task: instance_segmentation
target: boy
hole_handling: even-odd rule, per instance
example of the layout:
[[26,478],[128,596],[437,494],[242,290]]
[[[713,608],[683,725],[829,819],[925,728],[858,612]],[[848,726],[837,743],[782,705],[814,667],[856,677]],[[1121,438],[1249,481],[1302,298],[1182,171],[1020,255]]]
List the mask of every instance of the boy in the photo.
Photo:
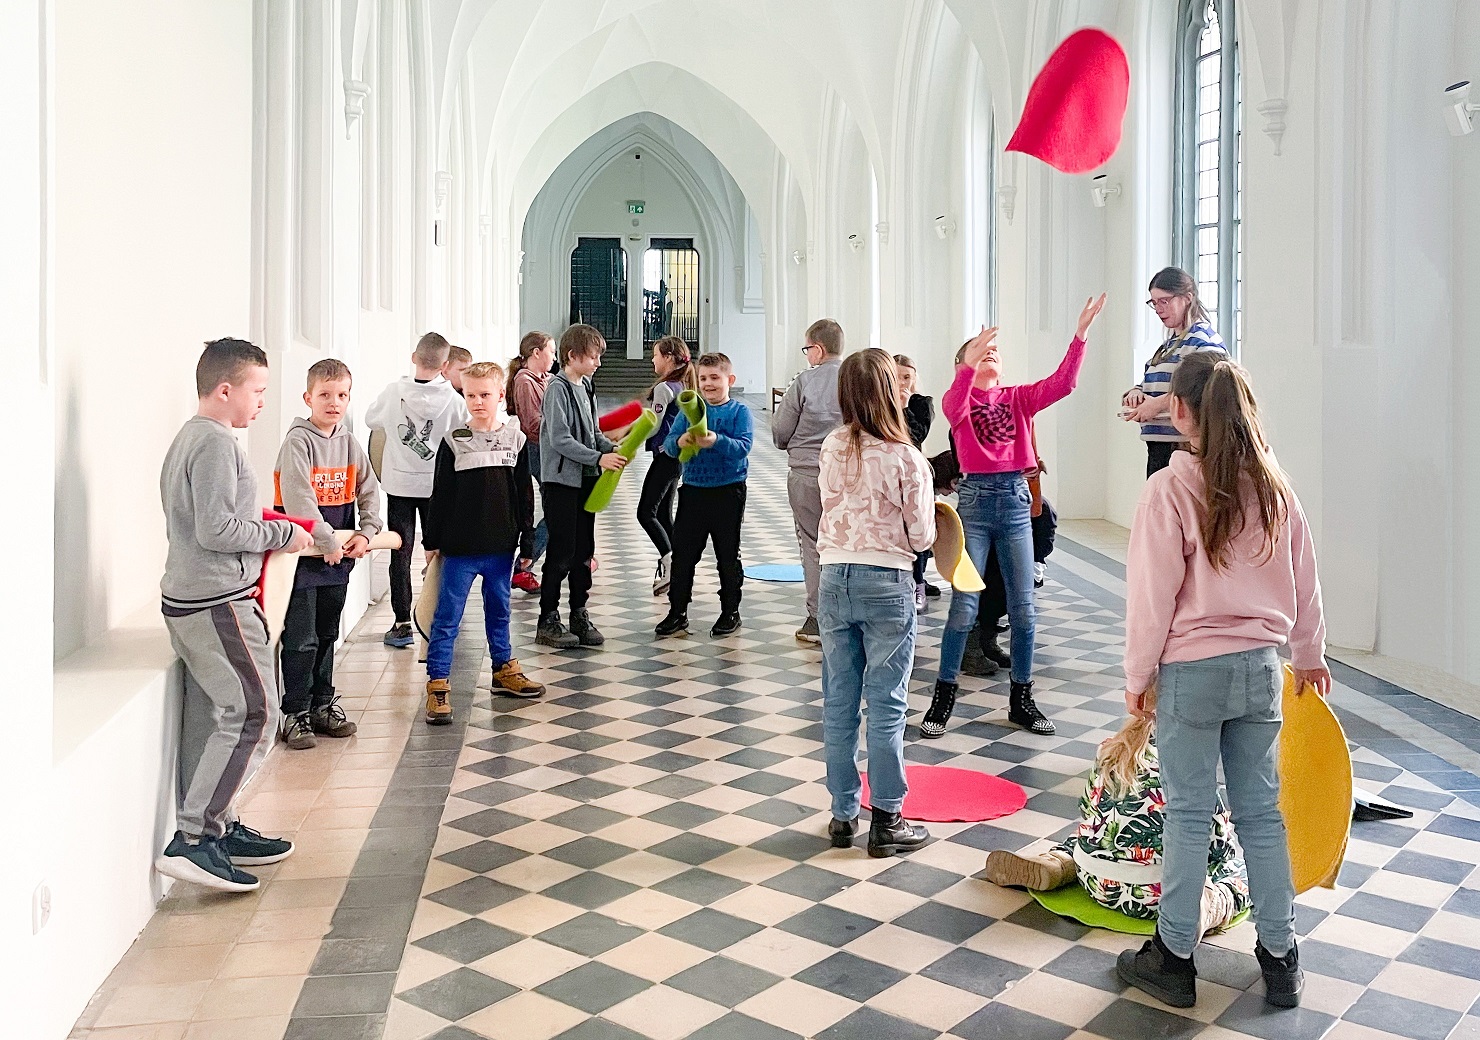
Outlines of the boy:
[[730,359],[723,353],[702,354],[697,363],[699,392],[706,404],[707,435],[696,437],[685,415],[679,413],[662,449],[676,458],[684,447],[698,446],[701,450],[683,465],[683,480],[674,527],[672,576],[667,617],[655,628],[659,637],[688,630],[687,610],[692,594],[695,571],[708,540],[712,537],[720,582],[720,615],[711,630],[711,637],[727,636],[742,627],[739,611],[743,573],[740,551],[740,536],[746,500],[747,459],[753,445],[753,420],[748,406],[729,397],[735,380]]
[[410,573],[418,512],[425,527],[437,448],[448,431],[466,421],[467,413],[461,398],[441,372],[448,363],[451,348],[445,338],[433,331],[420,338],[413,354],[414,377],[403,377],[390,385],[368,409],[365,419],[367,427],[384,429],[386,438],[380,481],[387,495],[387,524],[401,539],[401,547],[391,552],[390,583],[394,622],[383,638],[384,644],[398,648],[410,647],[414,641],[411,623],[412,594]]
[[451,431],[438,447],[430,511],[425,522],[424,537],[428,554],[443,556],[441,585],[428,648],[426,723],[440,726],[452,722],[449,679],[454,646],[473,579],[482,577],[485,627],[493,669],[493,686],[519,697],[539,697],[545,689],[527,678],[512,655],[510,635],[510,602],[511,580],[520,533],[530,521],[521,489],[528,476],[522,453],[525,438],[517,423],[500,421],[497,412],[504,399],[504,374],[500,365],[479,362],[463,372],[464,396],[471,415],[468,423]]
[[[550,379],[543,399],[540,445],[541,485],[548,540],[542,579],[538,643],[557,648],[601,646],[605,639],[590,621],[586,606],[592,582],[592,562],[595,552],[595,516],[583,508],[601,470],[616,471],[624,468],[628,460],[615,452],[616,445],[598,429],[594,395],[588,379],[599,368],[606,343],[600,332],[587,324],[576,324],[567,329],[559,341],[560,372]],[[567,630],[558,617],[562,584],[568,577],[570,586],[570,626]]]
[[[368,550],[370,539],[381,530],[379,486],[363,449],[345,427],[353,378],[344,362],[330,358],[310,367],[304,400],[311,410],[309,420],[297,419],[284,438],[274,473],[276,509],[294,517],[322,517],[314,526],[313,537],[324,557],[300,559],[281,637],[283,741],[296,751],[317,746],[316,734],[346,739],[358,729],[338,705],[333,686],[334,653],[352,567]],[[358,532],[340,548],[333,531],[355,528],[358,503]]]
[[308,533],[286,521],[263,521],[253,473],[231,430],[247,428],[261,411],[268,382],[267,357],[261,349],[240,339],[221,339],[207,343],[196,368],[198,410],[175,437],[160,472],[169,551],[161,586],[164,621],[186,672],[179,757],[180,806],[177,832],[155,864],[161,874],[224,891],[256,890],[259,880],[236,866],[273,863],[286,858],[294,850],[290,841],[265,837],[239,823],[234,810],[235,798],[267,752],[278,694],[266,620],[254,595],[266,551],[300,551],[313,543]]
[[461,397],[464,393],[462,382],[463,373],[474,362],[471,352],[466,349],[456,345],[450,345],[447,361],[443,367],[442,373],[452,387]]

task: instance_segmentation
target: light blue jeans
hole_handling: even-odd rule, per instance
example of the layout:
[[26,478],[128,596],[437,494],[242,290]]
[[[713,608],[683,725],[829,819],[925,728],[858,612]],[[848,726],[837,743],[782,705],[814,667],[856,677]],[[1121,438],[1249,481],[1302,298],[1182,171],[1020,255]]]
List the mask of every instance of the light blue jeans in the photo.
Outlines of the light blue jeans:
[[861,780],[856,760],[863,704],[867,703],[867,765],[874,811],[900,813],[907,789],[904,772],[903,739],[907,706],[907,686],[913,663],[917,621],[912,570],[853,564],[828,564],[821,568],[817,618],[822,642],[823,721],[827,777],[834,819],[851,820],[860,813]]
[[[1011,680],[1020,683],[1031,682],[1036,623],[1033,580],[1032,500],[1026,479],[1017,471],[1007,473],[966,475],[958,486],[958,512],[963,524],[966,553],[980,573],[985,570],[990,549],[995,545],[1005,589],[1011,633]],[[968,637],[976,621],[980,594],[953,590],[945,631],[942,636],[939,680],[957,682]]]
[[1221,759],[1235,830],[1244,852],[1257,934],[1266,951],[1278,957],[1287,953],[1294,942],[1294,887],[1288,853],[1286,827],[1278,805],[1277,747],[1282,721],[1282,666],[1272,646],[1193,662],[1161,664],[1158,681],[1157,734],[1162,784],[1167,799],[1163,843],[1163,880],[1158,929],[1164,943],[1177,956],[1190,956],[1201,937],[1199,931],[1200,902],[1207,875],[1211,822],[1218,796],[1218,766]]

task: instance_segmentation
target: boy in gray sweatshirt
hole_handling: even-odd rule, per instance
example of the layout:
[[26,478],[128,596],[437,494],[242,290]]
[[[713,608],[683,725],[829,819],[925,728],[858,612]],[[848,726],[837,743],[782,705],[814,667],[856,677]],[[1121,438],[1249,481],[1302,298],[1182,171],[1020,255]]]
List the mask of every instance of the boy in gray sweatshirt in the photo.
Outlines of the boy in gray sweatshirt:
[[[337,704],[333,682],[334,655],[353,562],[367,554],[370,539],[381,531],[380,488],[366,454],[345,426],[353,378],[347,365],[332,357],[310,367],[304,400],[310,409],[310,419],[296,419],[283,440],[274,475],[277,509],[296,518],[315,518],[313,537],[323,557],[300,559],[281,635],[283,739],[294,750],[316,747],[316,735],[346,738],[358,729]],[[358,530],[341,548],[334,536],[334,530]]]
[[162,609],[173,647],[184,665],[185,678],[179,758],[178,831],[155,864],[160,873],[227,892],[257,889],[259,880],[238,866],[278,862],[292,853],[292,842],[263,836],[242,824],[233,809],[236,796],[260,763],[270,745],[278,699],[276,672],[265,618],[255,594],[265,552],[279,550],[298,552],[312,544],[311,535],[286,521],[264,521],[258,504],[256,479],[231,430],[246,428],[260,414],[268,383],[267,357],[261,349],[243,340],[224,339],[208,342],[196,368],[198,412],[178,433],[165,458],[160,480],[169,550],[161,584]]

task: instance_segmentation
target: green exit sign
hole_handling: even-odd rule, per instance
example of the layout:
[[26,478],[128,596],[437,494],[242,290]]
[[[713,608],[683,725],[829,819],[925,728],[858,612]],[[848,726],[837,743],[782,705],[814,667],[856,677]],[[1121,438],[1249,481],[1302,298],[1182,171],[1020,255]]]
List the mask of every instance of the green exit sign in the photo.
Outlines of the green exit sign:
[[645,211],[645,202],[641,200],[628,200],[627,205],[629,214],[638,215],[642,215]]

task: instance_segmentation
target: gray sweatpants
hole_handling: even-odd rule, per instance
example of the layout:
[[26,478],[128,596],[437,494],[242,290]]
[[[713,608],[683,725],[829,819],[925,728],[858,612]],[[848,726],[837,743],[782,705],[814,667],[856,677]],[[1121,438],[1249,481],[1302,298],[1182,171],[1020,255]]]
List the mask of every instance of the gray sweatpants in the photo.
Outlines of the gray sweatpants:
[[793,515],[805,580],[807,617],[817,617],[820,568],[817,540],[822,511],[818,472],[788,470],[788,498]]
[[256,600],[243,599],[165,620],[174,649],[185,665],[185,680],[179,758],[179,829],[188,836],[220,837],[235,820],[235,798],[270,749],[278,716],[279,686],[265,618]]

